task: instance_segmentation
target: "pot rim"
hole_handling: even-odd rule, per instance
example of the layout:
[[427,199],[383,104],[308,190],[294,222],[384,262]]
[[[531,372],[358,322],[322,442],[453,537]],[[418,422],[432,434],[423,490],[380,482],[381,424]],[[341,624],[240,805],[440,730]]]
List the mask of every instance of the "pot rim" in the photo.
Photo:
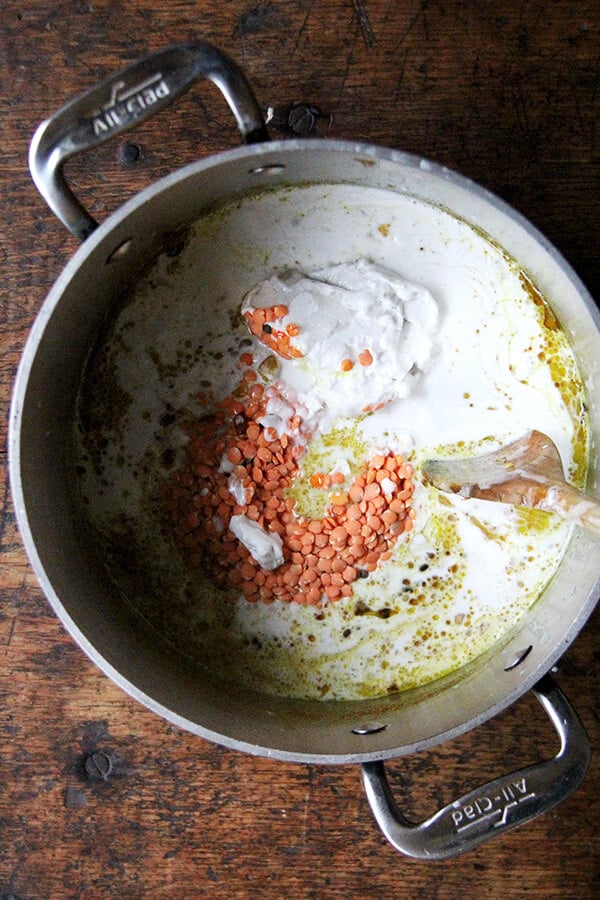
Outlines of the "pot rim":
[[[573,283],[600,330],[600,311],[586,285],[557,247],[522,213],[490,189],[458,171],[419,155],[381,145],[344,139],[310,138],[294,138],[277,140],[240,146],[220,151],[182,166],[153,182],[132,196],[110,214],[78,248],[66,263],[39,310],[30,333],[30,338],[40,318],[56,293],[60,296],[63,282],[67,281],[85,258],[124,220],[153,197],[185,179],[212,168],[244,158],[251,160],[268,157],[270,161],[252,169],[265,169],[256,174],[270,176],[269,166],[276,166],[275,161],[270,159],[282,153],[288,155],[313,149],[321,151],[342,153],[355,156],[366,166],[383,161],[426,173],[461,188],[490,205],[514,221],[547,252]],[[285,177],[272,183],[278,186],[286,186]],[[257,179],[257,189],[265,186]],[[338,183],[348,183],[347,179],[341,178]]]
[[[596,605],[600,579],[560,640],[540,663],[523,677],[517,675],[507,679],[507,688],[501,699],[458,725],[423,740],[399,747],[369,750],[369,735],[360,738],[367,749],[360,752],[337,754],[299,752],[267,747],[216,732],[180,715],[156,700],[119,672],[94,646],[67,611],[51,583],[38,553],[27,513],[21,475],[21,422],[30,373],[43,333],[69,282],[85,260],[101,248],[106,249],[116,228],[153,197],[190,176],[242,159],[255,162],[268,179],[279,157],[316,150],[321,152],[351,154],[367,166],[382,161],[400,165],[456,185],[503,213],[540,245],[571,282],[600,332],[600,313],[583,282],[555,246],[523,215],[491,191],[458,172],[414,154],[363,142],[323,139],[292,139],[232,148],[191,163],[163,177],[136,194],[108,216],[67,262],[38,311],[23,350],[14,383],[10,412],[8,444],[10,481],[18,525],[30,563],[52,608],[68,632],[98,668],[135,700],[168,721],[206,740],[246,753],[297,763],[349,764],[388,759],[429,748],[471,730],[496,715],[524,694],[550,669],[576,637]],[[368,714],[369,700],[358,701]],[[285,173],[282,180],[269,183],[285,186]],[[264,186],[259,177],[256,187]]]

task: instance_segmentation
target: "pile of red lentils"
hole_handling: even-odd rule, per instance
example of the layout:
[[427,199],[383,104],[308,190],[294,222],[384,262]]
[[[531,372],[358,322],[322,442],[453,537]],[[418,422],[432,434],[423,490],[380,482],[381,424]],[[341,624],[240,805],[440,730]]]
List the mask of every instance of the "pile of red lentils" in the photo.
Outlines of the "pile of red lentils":
[[[276,600],[316,605],[352,596],[354,581],[374,571],[380,562],[388,559],[400,535],[412,529],[414,513],[410,506],[413,491],[412,468],[400,455],[391,452],[375,454],[351,482],[341,473],[314,472],[309,476],[311,485],[328,492],[328,504],[323,518],[311,518],[295,513],[295,500],[289,491],[296,479],[302,477],[300,461],[306,449],[301,417],[293,415],[282,434],[259,423],[266,410],[267,393],[258,380],[251,353],[243,353],[240,358],[241,378],[237,390],[208,415],[196,421],[189,429],[185,463],[162,485],[168,520],[177,542],[192,565],[200,568],[222,588],[239,589],[248,601],[270,603]],[[264,570],[228,528],[232,516],[244,515],[281,539],[284,562],[273,571]],[[246,502],[239,504],[227,484],[232,473],[243,488]],[[279,349],[292,356],[288,339],[268,329],[268,340],[285,344]]]

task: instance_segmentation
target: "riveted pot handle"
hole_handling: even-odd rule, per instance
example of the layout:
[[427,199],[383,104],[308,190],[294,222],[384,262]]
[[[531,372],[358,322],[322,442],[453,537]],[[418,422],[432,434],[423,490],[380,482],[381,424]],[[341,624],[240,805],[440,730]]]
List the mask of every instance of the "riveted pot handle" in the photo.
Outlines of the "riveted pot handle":
[[198,78],[208,79],[219,87],[234,114],[245,143],[252,143],[269,140],[260,108],[244,75],[231,59],[210,44],[200,41],[172,46],[144,58],[71,101],[38,127],[30,145],[29,164],[34,182],[51,209],[69,230],[81,240],[85,240],[98,224],[77,199],[67,184],[62,171],[64,162],[75,154],[92,148],[106,140],[131,128],[165,107],[181,94]]
[[547,811],[564,799],[581,783],[590,761],[590,745],[580,720],[562,692],[550,676],[545,676],[533,689],[556,729],[561,741],[560,750],[553,759],[527,767],[489,782],[454,801],[420,824],[409,823],[401,814],[392,794],[382,761],[369,762],[362,765],[363,783],[372,811],[384,835],[397,850],[410,856],[425,859],[443,859],[456,856]]

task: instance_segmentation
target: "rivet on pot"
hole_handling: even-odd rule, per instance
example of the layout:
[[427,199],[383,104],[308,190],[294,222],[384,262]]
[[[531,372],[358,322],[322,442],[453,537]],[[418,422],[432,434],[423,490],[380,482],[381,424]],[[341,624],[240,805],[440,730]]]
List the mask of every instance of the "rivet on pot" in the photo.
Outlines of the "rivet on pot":
[[115,248],[106,259],[106,263],[108,264],[114,261],[122,258],[126,256],[130,249],[132,245],[132,238],[128,238],[115,247]]
[[385,730],[388,726],[385,724],[374,721],[372,722],[364,722],[355,726],[351,729],[353,734],[360,735],[374,734]]
[[505,665],[504,671],[510,671],[514,669],[522,663],[527,657],[533,648],[531,644],[528,647],[524,649],[517,652],[511,662],[506,666]]
[[256,175],[274,175],[279,173],[285,169],[285,164],[280,164],[275,163],[271,164],[266,164],[249,170],[249,174]]

